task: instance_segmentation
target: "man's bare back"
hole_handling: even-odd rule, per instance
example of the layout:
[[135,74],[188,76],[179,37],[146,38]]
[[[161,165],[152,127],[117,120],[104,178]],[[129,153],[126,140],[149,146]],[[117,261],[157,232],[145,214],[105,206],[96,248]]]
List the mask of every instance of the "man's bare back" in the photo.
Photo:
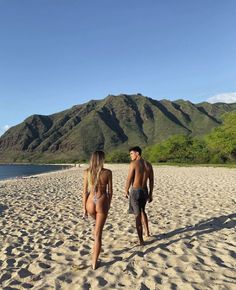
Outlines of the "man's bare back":
[[133,160],[130,164],[129,173],[127,178],[126,189],[127,194],[128,194],[128,190],[131,184],[133,188],[142,188],[143,190],[147,190],[147,184],[149,179],[149,197],[152,197],[153,183],[153,169],[151,164],[145,160],[141,158],[139,159]]
[[[131,161],[129,168],[129,171],[126,183],[125,190],[125,195],[129,200],[129,213],[134,213],[135,217],[136,227],[139,239],[139,244],[142,245],[144,244],[143,235],[142,222],[145,230],[146,236],[150,236],[148,224],[148,219],[145,210],[146,201],[150,202],[152,201],[153,183],[153,172],[152,165],[141,157],[141,148],[137,146],[129,150]],[[149,180],[149,191],[147,184]],[[130,187],[131,191],[129,192]]]

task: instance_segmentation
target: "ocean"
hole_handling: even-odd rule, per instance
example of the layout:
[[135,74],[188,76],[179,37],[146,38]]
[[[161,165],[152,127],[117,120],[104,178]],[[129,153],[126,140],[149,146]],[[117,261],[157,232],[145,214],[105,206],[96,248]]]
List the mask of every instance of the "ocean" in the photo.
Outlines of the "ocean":
[[60,170],[68,168],[70,166],[64,165],[46,165],[18,164],[0,164],[0,180],[7,179],[9,179],[23,177],[38,174],[48,172]]

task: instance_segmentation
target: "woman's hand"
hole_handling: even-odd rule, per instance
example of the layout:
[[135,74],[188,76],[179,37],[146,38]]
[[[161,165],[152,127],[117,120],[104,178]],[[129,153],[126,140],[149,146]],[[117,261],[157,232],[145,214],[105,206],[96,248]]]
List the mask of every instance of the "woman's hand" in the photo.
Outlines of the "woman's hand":
[[84,219],[88,218],[88,214],[86,209],[84,209],[83,216],[82,218]]
[[112,198],[110,193],[107,194],[108,204],[108,211],[110,208],[111,204],[111,200]]

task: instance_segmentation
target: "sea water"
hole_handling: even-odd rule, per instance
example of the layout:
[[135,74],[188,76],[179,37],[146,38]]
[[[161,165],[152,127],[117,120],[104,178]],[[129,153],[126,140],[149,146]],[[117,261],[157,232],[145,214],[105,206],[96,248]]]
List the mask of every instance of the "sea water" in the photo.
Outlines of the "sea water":
[[23,164],[0,164],[0,180],[7,179],[17,178],[21,178],[27,176],[54,171],[65,169],[69,167],[70,166],[62,165],[41,165]]

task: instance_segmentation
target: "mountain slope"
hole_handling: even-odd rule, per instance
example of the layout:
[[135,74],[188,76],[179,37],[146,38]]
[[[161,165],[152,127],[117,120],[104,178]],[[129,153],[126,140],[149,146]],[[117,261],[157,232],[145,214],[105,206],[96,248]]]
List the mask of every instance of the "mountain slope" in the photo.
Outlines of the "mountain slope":
[[208,133],[215,127],[221,123],[220,117],[223,113],[236,110],[236,104],[225,104],[221,103],[213,104],[206,103],[194,104],[188,101],[180,100],[173,102],[166,100],[159,101],[140,95],[127,95],[123,94],[118,96],[109,95],[105,99],[99,100],[93,100],[81,105],[74,106],[70,109],[49,116],[35,115],[29,117],[20,124],[9,129],[0,139],[0,161],[5,162],[30,161],[35,161],[82,160],[87,159],[91,152],[97,149],[105,150],[107,152],[118,149],[124,149],[137,144],[143,147],[157,143],[175,134],[182,134],[196,136],[202,135]]

